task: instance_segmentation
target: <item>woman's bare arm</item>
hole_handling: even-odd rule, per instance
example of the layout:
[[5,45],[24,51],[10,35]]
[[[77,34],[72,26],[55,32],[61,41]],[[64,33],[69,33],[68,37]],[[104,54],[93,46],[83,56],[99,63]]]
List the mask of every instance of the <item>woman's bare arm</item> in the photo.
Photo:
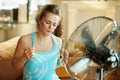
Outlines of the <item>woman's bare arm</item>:
[[13,68],[18,69],[22,69],[26,61],[32,58],[33,56],[33,54],[32,54],[34,51],[35,50],[29,47],[31,47],[30,44],[28,46],[28,43],[31,43],[29,42],[28,41],[29,38],[24,36],[22,36],[19,40],[16,48],[12,62],[12,64]]

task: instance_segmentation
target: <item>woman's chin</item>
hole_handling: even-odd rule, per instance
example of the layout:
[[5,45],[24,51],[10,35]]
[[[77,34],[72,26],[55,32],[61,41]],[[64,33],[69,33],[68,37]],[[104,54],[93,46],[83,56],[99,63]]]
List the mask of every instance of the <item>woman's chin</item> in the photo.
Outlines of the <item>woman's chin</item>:
[[53,33],[47,33],[44,35],[49,36]]

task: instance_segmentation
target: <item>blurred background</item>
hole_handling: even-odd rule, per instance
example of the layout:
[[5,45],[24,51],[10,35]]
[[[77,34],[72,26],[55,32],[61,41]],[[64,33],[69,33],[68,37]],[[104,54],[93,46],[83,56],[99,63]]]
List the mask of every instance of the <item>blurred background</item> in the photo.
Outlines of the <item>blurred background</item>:
[[19,36],[30,33],[36,30],[34,17],[35,17],[37,11],[41,9],[43,5],[48,4],[56,4],[60,7],[61,11],[61,14],[63,18],[63,23],[64,27],[63,28],[63,34],[62,38],[64,41],[64,43],[66,43],[71,34],[77,27],[78,26],[82,23],[90,18],[98,16],[104,16],[109,17],[115,20],[120,24],[120,0],[18,0],[0,0],[0,42],[2,42],[17,36]]

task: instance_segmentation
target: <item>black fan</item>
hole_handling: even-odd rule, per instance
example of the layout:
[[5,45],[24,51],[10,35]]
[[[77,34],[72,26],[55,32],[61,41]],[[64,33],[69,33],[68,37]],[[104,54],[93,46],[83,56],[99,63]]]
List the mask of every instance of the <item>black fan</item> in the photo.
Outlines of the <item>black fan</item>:
[[118,58],[120,51],[120,38],[119,34],[120,32],[120,28],[117,23],[113,19],[103,16],[98,16],[100,17],[95,17],[88,20],[83,23],[79,26],[77,28],[72,34],[69,39],[66,45],[65,49],[69,52],[68,63],[66,64],[65,65],[66,70],[71,78],[71,79],[76,80],[103,80],[103,77],[107,76],[113,70],[117,69],[117,68],[119,65],[119,56]]

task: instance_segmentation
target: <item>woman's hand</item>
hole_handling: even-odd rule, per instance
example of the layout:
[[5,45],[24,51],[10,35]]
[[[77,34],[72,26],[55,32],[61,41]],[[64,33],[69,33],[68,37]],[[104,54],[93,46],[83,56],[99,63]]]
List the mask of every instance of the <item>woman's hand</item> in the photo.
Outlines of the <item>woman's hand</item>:
[[25,50],[24,54],[25,53],[24,57],[25,56],[27,60],[31,60],[29,59],[33,58],[35,49],[34,48],[30,48],[26,50]]
[[63,48],[60,50],[60,58],[63,58],[64,63],[67,64],[67,61],[69,60],[67,60],[69,56],[69,55],[68,51]]

